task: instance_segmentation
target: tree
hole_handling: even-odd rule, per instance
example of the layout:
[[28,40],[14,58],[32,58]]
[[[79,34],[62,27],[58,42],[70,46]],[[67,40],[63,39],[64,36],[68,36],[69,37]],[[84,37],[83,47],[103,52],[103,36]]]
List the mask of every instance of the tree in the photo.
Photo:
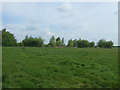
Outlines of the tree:
[[41,37],[37,38],[33,38],[31,35],[30,37],[26,36],[24,40],[22,41],[24,45],[25,46],[38,47],[42,47],[44,42],[44,41]]
[[56,40],[56,41],[60,41],[60,37],[59,36]]
[[52,46],[50,47],[55,47],[56,46],[55,37],[53,35],[50,40],[48,45]]
[[61,41],[62,46],[65,46],[64,39],[63,37]]
[[25,45],[23,46],[29,46],[29,37],[27,36],[25,36],[25,39],[21,42]]
[[59,46],[57,47],[61,46],[61,43],[60,38],[59,36],[56,40],[56,46]]
[[0,31],[0,46],[2,46],[2,31]]
[[90,42],[89,45],[89,47],[94,47],[95,45],[95,43],[94,42]]
[[104,39],[100,39],[97,44],[99,47],[105,47],[105,45],[106,41]]
[[77,40],[76,38],[74,41],[73,39],[73,45],[74,47],[78,47]]
[[73,42],[71,38],[68,42],[68,46],[67,44],[68,47],[73,47]]
[[105,48],[112,48],[113,46],[113,42],[111,41],[107,41],[105,44]]
[[81,40],[81,39],[77,41],[79,49],[80,48],[84,48],[89,47],[89,41],[87,40]]
[[97,44],[99,47],[104,48],[112,48],[113,46],[113,42],[111,41],[107,41],[103,39],[100,39]]
[[7,29],[3,29],[2,32],[2,46],[16,46],[17,44],[17,42],[13,34],[7,31],[5,30]]
[[23,46],[25,45],[21,42],[17,43],[17,46]]

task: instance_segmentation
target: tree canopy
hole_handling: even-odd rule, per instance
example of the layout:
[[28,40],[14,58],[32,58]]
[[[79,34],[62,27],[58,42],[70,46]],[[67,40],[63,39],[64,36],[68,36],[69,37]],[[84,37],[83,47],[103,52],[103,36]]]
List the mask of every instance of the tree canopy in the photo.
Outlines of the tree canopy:
[[49,44],[51,47],[55,47],[56,45],[55,37],[53,35],[50,39]]
[[99,47],[106,48],[112,48],[113,46],[113,42],[111,41],[107,41],[104,39],[100,39],[97,44]]
[[[63,47],[67,46],[68,47],[85,48],[92,48],[96,47],[95,44],[96,43],[92,41],[92,42],[87,41],[89,40],[81,39],[81,37],[78,41],[77,39],[71,40],[73,39],[68,40],[68,41],[67,45],[65,45],[64,38],[60,38],[60,37],[55,38],[54,36],[51,37],[48,44],[44,44],[44,40],[40,37],[36,38],[38,37],[33,38],[32,36],[26,36],[22,41],[22,42],[17,43],[17,41],[14,36],[14,34],[13,34],[8,31],[5,30],[7,29],[2,29],[2,31],[0,31],[0,46],[2,42],[2,46],[23,46],[38,47],[44,47],[42,46],[49,47]],[[100,39],[97,43],[97,47],[106,48],[112,48],[114,43],[111,41],[107,41],[104,39]]]
[[80,48],[84,48],[89,47],[89,41],[87,40],[78,40],[78,47]]
[[67,44],[68,47],[73,47],[73,42],[71,38],[68,42],[68,46]]
[[0,46],[2,46],[2,31],[0,31]]
[[13,34],[7,31],[5,30],[7,29],[3,29],[2,32],[2,46],[16,46],[17,43],[15,38]]
[[24,40],[22,41],[24,45],[25,46],[38,47],[42,47],[43,45],[43,41],[44,41],[41,37],[37,38],[33,38],[31,35],[30,37],[26,36]]

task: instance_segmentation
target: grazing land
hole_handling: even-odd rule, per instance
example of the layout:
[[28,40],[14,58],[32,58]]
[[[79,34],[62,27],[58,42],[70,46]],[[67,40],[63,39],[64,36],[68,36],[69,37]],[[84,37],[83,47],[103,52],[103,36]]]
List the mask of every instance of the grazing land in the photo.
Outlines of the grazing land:
[[2,50],[2,54],[3,76],[2,81],[3,79],[3,88],[106,88],[104,87],[113,88],[118,87],[118,49],[116,48],[109,49],[101,48],[46,48],[28,47],[22,48],[24,47],[3,47]]
[[2,89],[2,68],[1,70],[2,66],[2,47],[0,45],[0,89]]

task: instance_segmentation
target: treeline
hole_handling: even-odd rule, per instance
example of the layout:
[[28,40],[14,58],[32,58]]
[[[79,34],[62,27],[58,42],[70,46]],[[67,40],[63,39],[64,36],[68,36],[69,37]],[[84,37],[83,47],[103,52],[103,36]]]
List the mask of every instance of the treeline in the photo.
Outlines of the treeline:
[[64,38],[59,38],[61,37],[56,38],[53,36],[51,37],[48,44],[44,44],[44,40],[40,37],[36,38],[34,38],[31,36],[26,36],[25,39],[22,40],[22,42],[18,43],[13,34],[7,31],[5,30],[7,29],[3,29],[0,33],[0,36],[2,33],[2,46],[22,46],[37,47],[67,47],[82,48],[92,48],[96,47],[107,48],[112,48],[113,46],[113,42],[111,41],[107,41],[103,39],[100,39],[97,43],[97,45],[95,45],[95,42],[90,42],[87,40],[81,39],[77,40],[77,39],[74,40],[70,39],[67,44],[68,45],[65,45],[64,40]]

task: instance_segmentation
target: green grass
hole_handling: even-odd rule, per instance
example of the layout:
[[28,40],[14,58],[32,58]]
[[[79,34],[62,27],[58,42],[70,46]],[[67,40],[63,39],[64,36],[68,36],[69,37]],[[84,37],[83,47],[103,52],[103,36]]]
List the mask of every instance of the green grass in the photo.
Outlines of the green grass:
[[2,89],[2,47],[0,45],[0,89]]
[[113,88],[118,87],[118,52],[117,48],[108,49],[94,48],[83,48],[85,49],[77,48],[34,48],[27,47],[23,49],[22,47],[3,47],[3,53],[2,51],[3,57],[2,56],[3,62],[3,88],[106,88]]

